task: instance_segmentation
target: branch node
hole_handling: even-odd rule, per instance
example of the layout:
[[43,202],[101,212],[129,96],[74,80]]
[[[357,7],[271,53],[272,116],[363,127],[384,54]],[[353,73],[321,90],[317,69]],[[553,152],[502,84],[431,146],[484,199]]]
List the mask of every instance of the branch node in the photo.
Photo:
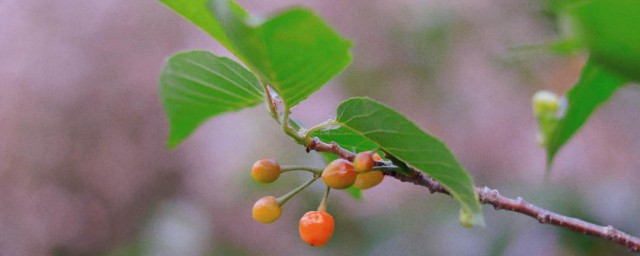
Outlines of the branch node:
[[308,154],[311,150],[315,149],[318,142],[318,138],[316,137],[312,138],[314,139],[309,140],[307,145],[306,147],[306,151]]
[[334,141],[333,140],[330,144],[331,151],[332,150],[337,151],[338,147],[338,144]]
[[603,230],[605,234],[607,239],[614,239],[616,237],[617,233],[615,229],[610,225],[608,225],[604,227]]
[[548,211],[544,211],[538,214],[537,213],[536,219],[537,219],[539,223],[544,224],[544,223],[548,223],[550,218],[550,215]]

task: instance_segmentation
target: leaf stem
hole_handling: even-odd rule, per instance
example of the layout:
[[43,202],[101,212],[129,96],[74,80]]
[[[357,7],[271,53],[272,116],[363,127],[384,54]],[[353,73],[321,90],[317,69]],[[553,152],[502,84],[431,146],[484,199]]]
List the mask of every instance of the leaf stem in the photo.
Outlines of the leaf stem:
[[[291,110],[286,105],[283,114],[282,120],[280,120],[277,106],[276,106],[269,88],[267,84],[264,80],[260,79],[260,82],[265,93],[265,101],[268,107],[270,114],[278,123],[282,125],[283,130],[287,135],[291,137],[297,142],[302,145],[304,145],[304,138],[295,130],[303,130],[300,124],[295,121],[290,119],[289,115]],[[290,127],[293,126],[294,128]]]
[[279,123],[277,110],[275,105],[270,91],[266,82],[261,79],[260,78],[260,82],[263,88],[265,95],[265,101],[268,107],[268,109],[272,117]]
[[312,127],[306,131],[304,136],[305,140],[309,140],[309,138],[313,133],[317,131],[326,129],[327,127],[336,126],[336,127],[340,125],[339,123],[335,122],[335,120],[328,120],[324,122],[323,122]]
[[371,169],[374,171],[383,171],[396,172],[401,170],[399,167],[395,166],[375,166]]
[[289,107],[285,105],[285,107],[281,123],[282,125],[283,131],[289,136],[295,140],[298,144],[305,145],[305,139],[296,131],[289,126],[290,121],[289,117],[290,113],[290,111]]

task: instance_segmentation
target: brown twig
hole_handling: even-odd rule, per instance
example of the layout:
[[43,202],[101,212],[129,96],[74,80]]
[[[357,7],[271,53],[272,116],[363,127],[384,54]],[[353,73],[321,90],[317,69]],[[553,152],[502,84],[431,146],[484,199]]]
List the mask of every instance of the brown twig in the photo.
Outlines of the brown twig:
[[[633,252],[640,253],[640,238],[625,233],[611,226],[602,226],[587,222],[580,219],[568,217],[539,207],[529,203],[520,197],[514,199],[503,196],[496,190],[490,188],[486,187],[476,187],[475,190],[481,203],[491,205],[497,210],[504,210],[516,212],[532,217],[542,224],[550,224],[585,234],[612,241],[624,246]],[[420,186],[426,187],[432,193],[438,193],[449,194],[449,192],[438,182],[420,172],[413,170],[412,174],[408,176],[392,171],[385,171],[385,175],[395,178],[403,182],[408,182]],[[312,150],[320,152],[326,152],[335,154],[342,158],[351,160],[355,157],[354,153],[340,147],[334,142],[328,144],[319,140],[318,137],[307,141],[307,152]],[[384,165],[387,163],[379,162],[378,165]]]

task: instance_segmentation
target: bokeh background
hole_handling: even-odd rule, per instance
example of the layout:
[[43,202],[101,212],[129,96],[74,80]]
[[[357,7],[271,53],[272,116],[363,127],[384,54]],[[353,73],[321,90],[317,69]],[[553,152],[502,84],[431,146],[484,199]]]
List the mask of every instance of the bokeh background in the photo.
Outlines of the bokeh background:
[[[318,183],[287,203],[281,220],[269,226],[252,221],[250,210],[255,200],[265,195],[282,195],[307,178],[304,174],[287,174],[273,185],[259,185],[250,179],[249,168],[257,158],[274,157],[282,163],[323,167],[320,156],[307,153],[281,132],[262,106],[212,119],[176,150],[170,151],[164,147],[168,126],[158,94],[158,77],[164,61],[179,50],[202,49],[229,55],[218,43],[154,0],[53,1],[1,0],[0,5],[0,255],[442,255],[623,255],[628,253],[618,245],[544,225],[522,215],[485,208],[487,228],[465,229],[458,224],[458,205],[445,195],[430,195],[426,189],[388,179],[379,186],[364,193],[364,200],[356,200],[341,192],[332,193],[329,208],[338,223],[333,240],[324,248],[311,248],[297,238],[297,221],[304,212],[316,208],[324,188]],[[544,151],[535,144],[536,125],[530,109],[530,97],[536,90],[547,89],[562,94],[574,83],[585,60],[585,55],[557,56],[528,46],[559,38],[555,19],[542,2],[522,0],[462,0],[338,1],[314,0],[244,1],[239,2],[252,12],[265,16],[292,5],[312,7],[344,36],[355,41],[353,63],[342,74],[294,110],[294,116],[308,126],[331,118],[338,103],[351,96],[367,95],[394,107],[446,142],[479,184],[496,188],[509,197],[522,196],[529,201],[558,212],[617,227],[631,234],[640,235],[640,156],[640,111],[640,90],[634,85],[620,90],[559,153],[550,183],[543,183]]]

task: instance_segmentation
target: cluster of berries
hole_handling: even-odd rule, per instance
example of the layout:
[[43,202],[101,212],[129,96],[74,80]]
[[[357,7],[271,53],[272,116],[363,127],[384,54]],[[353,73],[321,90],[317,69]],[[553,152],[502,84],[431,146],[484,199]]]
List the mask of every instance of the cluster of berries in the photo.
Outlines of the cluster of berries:
[[376,153],[368,152],[361,152],[355,157],[353,162],[343,159],[338,159],[331,162],[322,171],[304,167],[281,167],[274,159],[261,159],[254,163],[251,172],[252,178],[256,181],[262,183],[271,183],[278,179],[282,172],[301,170],[314,172],[314,178],[295,190],[282,197],[267,196],[259,199],[253,206],[252,213],[254,220],[263,223],[271,223],[277,220],[282,213],[282,205],[291,197],[318,179],[321,178],[328,188],[322,201],[317,211],[310,211],[304,214],[299,222],[299,233],[303,241],[312,246],[319,247],[324,245],[331,239],[334,229],[334,219],[326,210],[326,203],[329,189],[345,189],[352,186],[359,189],[368,189],[377,185],[382,182],[384,175],[381,170],[375,170],[376,162],[384,160]]

